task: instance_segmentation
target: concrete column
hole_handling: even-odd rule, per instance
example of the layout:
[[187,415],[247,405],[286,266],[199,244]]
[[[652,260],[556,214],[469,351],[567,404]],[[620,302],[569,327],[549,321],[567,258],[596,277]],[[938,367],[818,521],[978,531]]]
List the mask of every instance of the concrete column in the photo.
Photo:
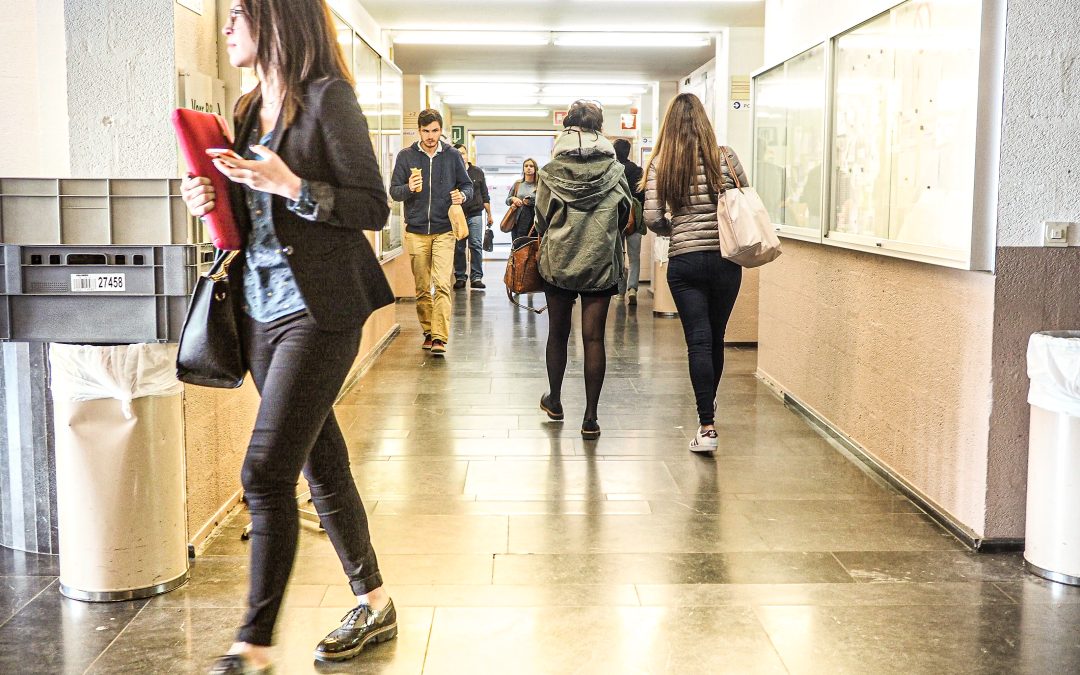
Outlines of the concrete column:
[[47,385],[47,345],[40,343],[5,343],[0,346],[0,546],[32,552],[55,554],[58,550],[55,470],[55,447],[52,425],[53,412]]

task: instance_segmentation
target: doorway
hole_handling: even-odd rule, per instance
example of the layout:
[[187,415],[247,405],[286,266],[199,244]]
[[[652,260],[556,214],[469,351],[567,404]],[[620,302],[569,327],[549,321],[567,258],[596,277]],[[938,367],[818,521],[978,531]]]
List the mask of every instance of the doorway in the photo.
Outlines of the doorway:
[[539,167],[543,167],[550,159],[557,132],[523,132],[503,131],[493,132],[475,131],[470,133],[476,166],[484,171],[487,181],[495,225],[493,229],[495,248],[493,252],[486,254],[485,259],[504,260],[509,256],[511,234],[500,232],[498,226],[507,209],[505,201],[515,181],[521,179],[523,162],[529,158],[534,159]]

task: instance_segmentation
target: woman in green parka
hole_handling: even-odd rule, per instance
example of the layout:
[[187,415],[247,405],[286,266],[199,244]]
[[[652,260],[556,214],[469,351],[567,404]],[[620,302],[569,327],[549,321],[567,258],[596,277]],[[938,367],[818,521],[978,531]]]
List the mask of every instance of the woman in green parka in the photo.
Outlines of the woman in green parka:
[[611,142],[602,135],[603,112],[599,104],[587,100],[573,103],[564,119],[565,130],[555,143],[552,160],[540,171],[537,185],[535,212],[537,230],[542,236],[539,265],[550,310],[546,360],[550,391],[540,398],[541,409],[553,420],[562,420],[564,416],[561,398],[573,308],[578,296],[582,299],[581,332],[583,338],[586,403],[581,432],[586,440],[600,437],[597,409],[606,369],[605,327],[610,298],[616,294],[619,280],[623,275],[623,251],[620,233],[627,223],[631,208],[631,193],[622,165],[618,162]]

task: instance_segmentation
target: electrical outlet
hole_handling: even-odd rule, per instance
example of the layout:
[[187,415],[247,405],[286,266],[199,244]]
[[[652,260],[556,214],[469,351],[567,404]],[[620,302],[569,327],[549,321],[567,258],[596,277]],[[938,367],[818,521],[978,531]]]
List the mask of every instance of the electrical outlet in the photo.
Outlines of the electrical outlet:
[[1068,246],[1069,230],[1071,223],[1066,222],[1044,221],[1044,241],[1043,245],[1047,247],[1064,247]]

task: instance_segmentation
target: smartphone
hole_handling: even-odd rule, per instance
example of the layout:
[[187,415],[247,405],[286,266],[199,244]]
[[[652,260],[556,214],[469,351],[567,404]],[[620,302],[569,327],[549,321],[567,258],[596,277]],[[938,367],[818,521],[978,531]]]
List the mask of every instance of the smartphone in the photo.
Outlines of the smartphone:
[[205,151],[207,155],[211,156],[212,158],[225,157],[233,159],[243,159],[230,148],[207,148]]

